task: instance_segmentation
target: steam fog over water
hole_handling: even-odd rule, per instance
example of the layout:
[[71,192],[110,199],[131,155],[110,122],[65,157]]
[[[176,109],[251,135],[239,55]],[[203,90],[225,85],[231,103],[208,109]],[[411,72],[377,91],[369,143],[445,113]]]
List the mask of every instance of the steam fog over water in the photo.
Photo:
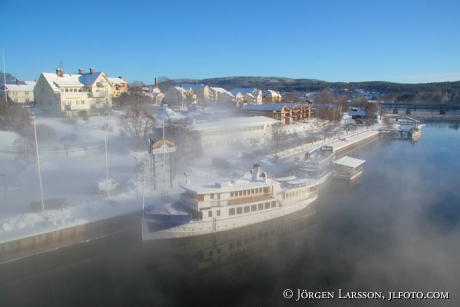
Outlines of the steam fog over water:
[[[0,267],[0,306],[199,306],[342,306],[460,306],[460,266],[460,184],[460,130],[453,124],[430,124],[423,128],[420,140],[413,144],[406,140],[379,139],[353,151],[347,155],[366,160],[362,177],[350,185],[330,180],[327,187],[323,189],[313,207],[281,220],[236,231],[228,234],[172,243],[168,241],[143,247],[138,229],[110,238],[93,241],[29,258],[19,263],[11,263]],[[436,300],[420,299],[395,299],[388,302],[389,292],[449,292],[449,299]],[[385,299],[362,300],[338,298],[340,288],[344,297],[347,292],[381,292]],[[336,299],[297,298],[303,289],[309,292],[331,292]],[[288,288],[294,292],[291,300],[284,299],[283,293]]]

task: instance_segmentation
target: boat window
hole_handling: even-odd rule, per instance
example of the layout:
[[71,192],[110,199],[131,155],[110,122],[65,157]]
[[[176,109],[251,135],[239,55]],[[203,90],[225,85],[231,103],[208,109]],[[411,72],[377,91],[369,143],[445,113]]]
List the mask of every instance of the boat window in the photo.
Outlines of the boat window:
[[271,203],[267,202],[265,204],[265,209],[269,209],[270,208],[270,204]]
[[210,194],[210,198],[213,199],[214,199],[214,194]]
[[258,210],[263,210],[263,203],[259,203],[258,206]]
[[272,201],[271,204],[272,209],[273,208],[276,207],[276,201]]
[[229,214],[230,216],[235,215],[235,208],[231,208],[230,210],[229,208]]
[[237,214],[242,214],[242,207],[238,207],[237,210]]
[[208,211],[208,217],[212,217],[212,211]]
[[257,211],[257,205],[252,205],[251,208],[251,212]]
[[250,211],[250,206],[245,206],[244,209],[244,213],[249,213]]

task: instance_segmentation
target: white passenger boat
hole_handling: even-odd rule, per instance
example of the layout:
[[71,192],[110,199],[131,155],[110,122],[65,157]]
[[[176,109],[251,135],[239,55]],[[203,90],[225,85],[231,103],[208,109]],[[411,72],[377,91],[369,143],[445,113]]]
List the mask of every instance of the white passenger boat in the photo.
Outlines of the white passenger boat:
[[305,208],[317,199],[318,187],[318,180],[306,178],[300,179],[293,177],[274,179],[268,178],[267,174],[260,169],[260,165],[255,164],[251,172],[251,178],[201,184],[187,184],[179,186],[184,190],[177,201],[148,206],[144,208],[142,223],[142,232],[143,240],[149,240],[188,237],[224,231],[262,222],[289,214]]
[[332,169],[332,164],[335,158],[333,146],[322,145],[306,153],[304,159],[297,163],[297,176],[300,178],[306,177],[318,180],[319,184],[324,183],[327,179]]
[[361,159],[352,158],[348,156],[345,156],[341,158],[334,161],[333,166],[332,177],[339,179],[352,180],[358,177],[362,174],[362,166],[366,161]]

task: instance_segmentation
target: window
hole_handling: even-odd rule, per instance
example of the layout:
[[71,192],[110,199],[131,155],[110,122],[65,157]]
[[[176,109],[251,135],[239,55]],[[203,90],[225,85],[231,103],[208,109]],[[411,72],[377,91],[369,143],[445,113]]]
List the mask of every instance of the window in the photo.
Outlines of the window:
[[258,206],[258,210],[263,210],[263,203],[259,203]]
[[220,216],[221,214],[220,210],[217,210],[217,216]]
[[257,205],[252,205],[251,208],[251,212],[257,211]]
[[237,210],[237,214],[242,214],[242,207],[238,207]]
[[273,208],[276,207],[276,201],[272,201],[271,204],[272,209]]
[[269,209],[270,208],[270,204],[271,203],[267,202],[265,204],[265,209]]
[[230,210],[229,208],[229,215],[231,216],[235,215],[235,208],[231,208]]
[[249,213],[250,211],[250,206],[245,206],[244,209],[244,213]]
[[210,211],[212,210],[208,211],[208,217],[212,217],[212,211]]
[[198,198],[198,201],[204,201],[204,195],[203,194],[199,194],[197,198]]

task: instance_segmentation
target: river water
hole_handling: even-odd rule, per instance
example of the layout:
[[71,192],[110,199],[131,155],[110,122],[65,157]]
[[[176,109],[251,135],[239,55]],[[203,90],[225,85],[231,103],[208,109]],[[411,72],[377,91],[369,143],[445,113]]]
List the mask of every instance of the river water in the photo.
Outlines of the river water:
[[[330,180],[327,187],[320,190],[319,199],[308,209],[278,220],[215,236],[149,245],[141,244],[139,229],[126,233],[57,250],[0,266],[0,306],[294,306],[298,305],[321,306],[460,306],[460,180],[458,175],[460,168],[460,132],[458,124],[430,124],[423,128],[420,140],[414,144],[408,141],[381,138],[352,151],[348,155],[366,160],[363,175],[351,184]],[[437,300],[410,298],[424,295],[450,298]],[[353,298],[364,295],[374,298],[360,300]],[[283,296],[291,293],[293,298],[287,299]],[[387,300],[395,295],[401,298]]]

